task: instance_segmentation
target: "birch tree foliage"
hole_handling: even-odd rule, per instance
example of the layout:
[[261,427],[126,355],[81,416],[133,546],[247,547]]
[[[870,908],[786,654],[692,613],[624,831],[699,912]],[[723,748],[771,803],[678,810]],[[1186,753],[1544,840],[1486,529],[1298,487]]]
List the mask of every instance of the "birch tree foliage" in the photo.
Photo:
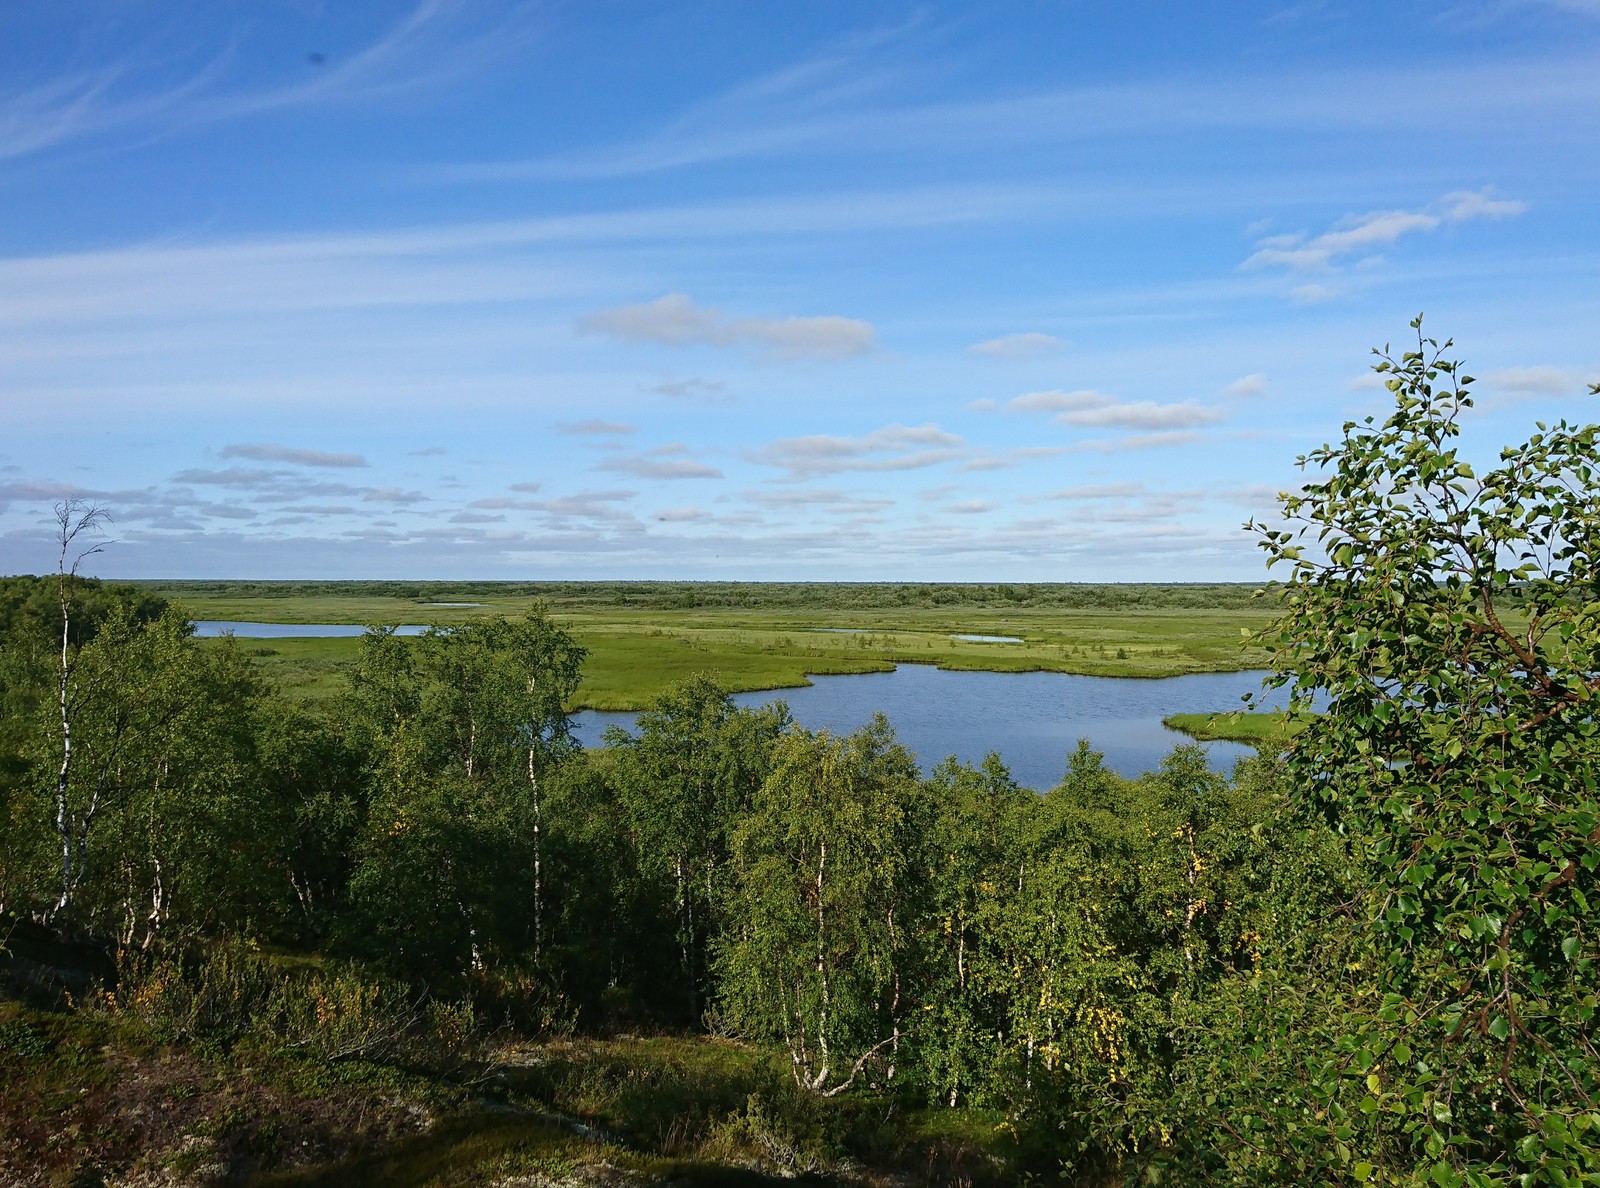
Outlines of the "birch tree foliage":
[[1278,685],[1291,685],[1297,708],[1327,702],[1288,753],[1288,771],[1299,798],[1364,846],[1377,885],[1366,912],[1377,956],[1378,1005],[1349,1028],[1340,1070],[1358,1089],[1348,1109],[1333,1100],[1328,1114],[1339,1144],[1356,1146],[1349,1168],[1357,1180],[1426,1177],[1439,1184],[1595,1182],[1600,1175],[1600,1060],[1595,1023],[1600,967],[1600,654],[1600,522],[1594,425],[1545,425],[1480,475],[1457,448],[1472,381],[1448,355],[1452,345],[1425,338],[1417,319],[1415,349],[1375,352],[1396,407],[1388,419],[1345,424],[1342,439],[1302,458],[1313,480],[1282,500],[1286,526],[1254,526],[1271,564],[1284,567],[1282,620],[1270,637]]
[[[66,679],[35,670],[34,690],[49,682],[51,697],[22,697],[17,725],[26,741],[20,802],[14,807],[6,848],[11,860],[5,894],[8,908],[55,921],[61,927],[144,948],[161,935],[176,941],[217,926],[269,922],[282,907],[275,819],[259,802],[254,740],[261,689],[232,645],[199,648],[181,611],[171,607],[152,620],[137,600],[100,599],[90,624],[68,635]],[[71,753],[63,746],[62,717],[71,724]],[[8,647],[23,645],[24,631],[8,634]]]
[[907,1041],[913,989],[905,968],[910,938],[923,921],[917,854],[926,832],[927,804],[914,761],[879,714],[872,724],[843,739],[795,728],[776,743],[772,770],[735,835],[731,920],[717,956],[723,1020],[741,1033],[778,1041],[788,1050],[795,1082],[817,1093],[833,1095],[860,1081],[884,1083],[893,1078],[898,1048]]
[[615,785],[634,839],[642,876],[656,887],[671,916],[662,922],[675,941],[677,970],[661,972],[676,985],[684,1014],[698,1022],[710,983],[710,948],[723,927],[727,866],[734,824],[747,812],[771,767],[771,746],[790,721],[782,706],[742,710],[711,676],[701,674],[670,687],[637,717],[634,735],[612,727],[605,740],[613,755]]
[[1008,1004],[1014,983],[996,950],[1008,913],[1015,911],[1027,846],[1040,805],[1037,794],[1018,785],[997,755],[990,754],[978,768],[948,760],[934,770],[929,783],[935,813],[926,852],[932,928],[925,930],[921,962],[925,1001],[919,1045],[921,1074],[931,1097],[949,1106],[992,1103],[1009,1069]]
[[546,865],[545,783],[558,765],[576,750],[565,708],[577,685],[583,649],[536,610],[520,621],[486,620],[404,641],[382,627],[368,631],[353,675],[349,707],[352,734],[369,754],[370,797],[365,830],[351,880],[351,896],[357,912],[350,936],[396,965],[415,964],[442,972],[482,966],[497,953],[530,951],[536,963],[548,938],[552,879]]

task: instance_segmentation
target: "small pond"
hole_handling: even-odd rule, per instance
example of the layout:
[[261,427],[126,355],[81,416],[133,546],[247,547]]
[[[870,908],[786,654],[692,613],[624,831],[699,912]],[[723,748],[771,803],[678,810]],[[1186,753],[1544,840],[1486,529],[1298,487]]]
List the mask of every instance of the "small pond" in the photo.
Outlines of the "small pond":
[[962,641],[986,643],[1021,643],[1025,641],[1020,637],[976,634],[952,634],[948,638]]
[[[365,626],[350,624],[290,624],[235,621],[194,621],[195,637],[212,638],[230,634],[242,639],[319,638],[358,637],[366,632]],[[404,636],[420,635],[429,629],[421,625],[403,625],[395,628],[396,634]]]
[[[999,753],[1019,783],[1040,790],[1056,785],[1079,738],[1087,738],[1112,769],[1129,778],[1156,768],[1174,746],[1194,741],[1161,725],[1164,717],[1173,713],[1239,710],[1242,695],[1259,692],[1264,673],[1257,671],[1189,675],[1160,679],[1098,677],[1047,672],[1005,673],[942,670],[928,665],[901,665],[892,672],[841,676],[813,676],[810,687],[736,694],[733,700],[746,707],[784,699],[796,721],[805,727],[845,734],[865,724],[876,709],[885,712],[902,743],[915,753],[926,772],[950,754],[975,765],[991,750]],[[634,713],[585,711],[575,716],[578,737],[587,747],[599,746],[605,726],[634,727]],[[1224,771],[1254,750],[1238,743],[1203,743],[1213,770]],[[1274,706],[1283,704],[1283,691],[1275,691]]]

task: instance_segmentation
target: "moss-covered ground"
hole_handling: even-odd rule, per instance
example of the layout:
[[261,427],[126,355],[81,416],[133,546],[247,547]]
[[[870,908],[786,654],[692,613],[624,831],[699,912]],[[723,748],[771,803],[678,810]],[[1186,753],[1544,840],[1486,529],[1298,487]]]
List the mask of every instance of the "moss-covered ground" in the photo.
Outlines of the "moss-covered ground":
[[356,1061],[335,1063],[267,1044],[174,1038],[144,1021],[68,1007],[45,1008],[0,999],[0,1183],[29,1185],[216,1184],[437,1188],[472,1185],[891,1183],[997,1184],[1015,1182],[1028,1160],[1012,1129],[982,1111],[927,1108],[884,1091],[824,1100],[797,1090],[775,1053],[716,1039],[665,1036],[594,1039],[503,1040],[472,1064],[443,1073]]

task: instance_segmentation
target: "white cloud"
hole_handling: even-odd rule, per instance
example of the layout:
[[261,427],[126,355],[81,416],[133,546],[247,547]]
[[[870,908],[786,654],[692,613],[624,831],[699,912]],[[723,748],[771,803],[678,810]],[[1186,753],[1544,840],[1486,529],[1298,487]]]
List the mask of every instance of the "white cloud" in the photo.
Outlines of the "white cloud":
[[732,402],[735,398],[729,392],[726,382],[705,380],[696,376],[681,380],[667,380],[653,386],[650,390],[657,394],[679,399],[695,400],[707,404]]
[[1342,290],[1329,286],[1318,284],[1305,284],[1291,289],[1289,295],[1292,302],[1297,305],[1319,304],[1336,299],[1342,295]]
[[1481,385],[1521,398],[1531,398],[1543,396],[1568,396],[1584,393],[1590,385],[1600,379],[1600,372],[1541,365],[1534,366],[1505,368],[1485,373],[1479,380]]
[[1014,398],[1006,406],[1018,411],[1060,413],[1100,407],[1115,403],[1114,399],[1094,390],[1061,391],[1056,390],[1027,393]]
[[1527,210],[1524,202],[1493,198],[1488,187],[1480,191],[1460,191],[1447,194],[1429,209],[1376,211],[1342,218],[1330,230],[1314,237],[1299,233],[1270,236],[1257,241],[1256,250],[1241,266],[1246,269],[1279,268],[1298,272],[1326,270],[1353,253],[1392,245],[1405,235],[1433,230],[1444,224],[1483,218],[1507,218]]
[[746,344],[764,347],[772,357],[787,360],[811,359],[836,360],[865,354],[873,348],[875,335],[870,322],[836,316],[768,318],[728,318],[717,310],[698,306],[684,293],[671,293],[650,302],[598,311],[579,320],[580,332],[603,334],[629,340],[678,345],[732,346]]
[[1265,391],[1267,384],[1267,374],[1258,372],[1242,376],[1228,384],[1223,390],[1223,394],[1230,397],[1247,398],[1258,396]]
[[362,495],[363,501],[396,504],[403,505],[429,501],[429,497],[417,491],[393,487],[368,489]]
[[1170,431],[1137,434],[1113,439],[1087,439],[1074,443],[1070,452],[1110,454],[1133,450],[1161,448],[1193,444],[1206,440],[1201,434],[1185,431]]
[[218,453],[221,458],[240,458],[258,461],[279,462],[311,467],[344,468],[359,468],[368,466],[366,458],[359,454],[330,453],[311,449],[297,448],[270,444],[229,444]]
[[1142,484],[1127,482],[1109,484],[1085,485],[1065,488],[1037,497],[1046,500],[1058,500],[1075,501],[1135,498],[1143,495],[1146,491]]
[[712,513],[703,509],[691,507],[681,507],[664,509],[656,513],[654,517],[658,522],[677,523],[684,523],[709,520],[713,518]]
[[1044,357],[1059,353],[1065,349],[1067,344],[1055,336],[1040,332],[1025,332],[1011,334],[977,343],[967,348],[970,353],[1001,359],[1024,359]]
[[1191,432],[1176,431],[1154,433],[1121,439],[1114,445],[1123,450],[1130,450],[1164,448],[1198,443],[1204,439],[1202,435]]
[[964,462],[959,469],[963,472],[974,472],[993,471],[1009,469],[1016,465],[1015,461],[1008,457],[1003,457],[985,453],[981,453]]
[[916,469],[952,460],[958,457],[964,440],[931,424],[913,427],[895,424],[855,437],[812,435],[775,441],[752,455],[753,461],[789,471],[793,479],[849,471],[888,472]]
[[1445,218],[1451,221],[1463,221],[1475,218],[1504,218],[1518,216],[1527,210],[1527,203],[1517,200],[1496,199],[1486,190],[1455,192],[1445,196],[1441,201]]
[[946,513],[967,515],[972,514],[983,514],[993,511],[996,505],[991,502],[980,500],[971,500],[944,505],[940,510]]
[[216,485],[251,488],[279,487],[290,477],[290,472],[261,470],[235,467],[219,471],[187,469],[173,476],[175,482],[187,484]]
[[1059,424],[1078,426],[1127,429],[1137,431],[1158,431],[1216,423],[1226,419],[1221,412],[1192,402],[1162,404],[1146,401],[1111,404],[1103,407],[1060,413],[1054,419]]
[[1303,489],[1303,484],[1291,483],[1284,486],[1274,486],[1263,483],[1254,483],[1215,491],[1215,495],[1231,503],[1253,508],[1275,508],[1286,491],[1292,490],[1297,493]]
[[545,510],[547,501],[523,500],[518,500],[503,496],[481,498],[471,502],[468,507],[487,509],[526,510]]
[[531,508],[545,512],[552,523],[557,525],[572,519],[617,523],[634,522],[632,514],[617,506],[636,497],[638,492],[623,490],[602,490],[581,492],[568,496],[530,503]]
[[1161,431],[1216,423],[1227,419],[1220,411],[1189,401],[1163,404],[1149,401],[1124,402],[1094,390],[1050,391],[1028,393],[1008,401],[1008,406],[1019,411],[1054,413],[1054,422],[1064,425],[1105,428],[1120,428],[1138,431]]
[[1328,268],[1337,257],[1359,249],[1390,245],[1408,232],[1435,229],[1442,221],[1439,217],[1419,212],[1381,211],[1343,219],[1330,231],[1315,237],[1293,234],[1273,236],[1257,241],[1257,251],[1244,262],[1244,268],[1281,267],[1296,271]]
[[769,507],[784,508],[835,505],[854,502],[855,497],[847,492],[834,488],[794,488],[774,491],[760,490],[743,492],[742,498]]
[[589,419],[573,422],[560,423],[555,426],[557,432],[570,435],[615,436],[636,433],[636,427],[626,423],[605,421],[596,419]]
[[101,494],[75,485],[52,482],[25,482],[0,485],[0,499],[15,499],[31,501],[48,501],[87,498],[93,498]]
[[688,457],[686,448],[681,442],[657,447],[637,454],[617,455],[607,458],[597,469],[627,473],[641,478],[660,479],[723,478],[721,471]]

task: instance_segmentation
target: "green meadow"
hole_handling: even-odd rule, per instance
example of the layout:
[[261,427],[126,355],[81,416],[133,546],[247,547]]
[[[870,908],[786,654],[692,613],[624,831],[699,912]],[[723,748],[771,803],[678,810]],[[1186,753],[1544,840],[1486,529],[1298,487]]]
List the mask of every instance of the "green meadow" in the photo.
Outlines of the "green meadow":
[[1253,745],[1282,746],[1304,726],[1300,720],[1284,713],[1249,713],[1234,711],[1222,713],[1186,713],[1169,715],[1163,719],[1164,725],[1201,741],[1230,741]]
[[[1158,677],[1264,666],[1267,654],[1248,638],[1273,620],[1274,606],[1245,586],[987,586],[694,583],[471,583],[149,583],[151,591],[178,602],[197,620],[448,626],[484,616],[519,616],[538,603],[589,651],[572,709],[639,709],[671,684],[697,672],[711,672],[731,692],[807,685],[807,675],[883,671],[901,663],[925,663],[956,670],[1049,671],[1105,676]],[[335,693],[358,650],[358,639],[240,640],[288,694],[304,700]],[[1022,642],[984,642],[954,638],[961,635],[1004,636]],[[436,606],[447,602],[476,602],[472,607]]]

